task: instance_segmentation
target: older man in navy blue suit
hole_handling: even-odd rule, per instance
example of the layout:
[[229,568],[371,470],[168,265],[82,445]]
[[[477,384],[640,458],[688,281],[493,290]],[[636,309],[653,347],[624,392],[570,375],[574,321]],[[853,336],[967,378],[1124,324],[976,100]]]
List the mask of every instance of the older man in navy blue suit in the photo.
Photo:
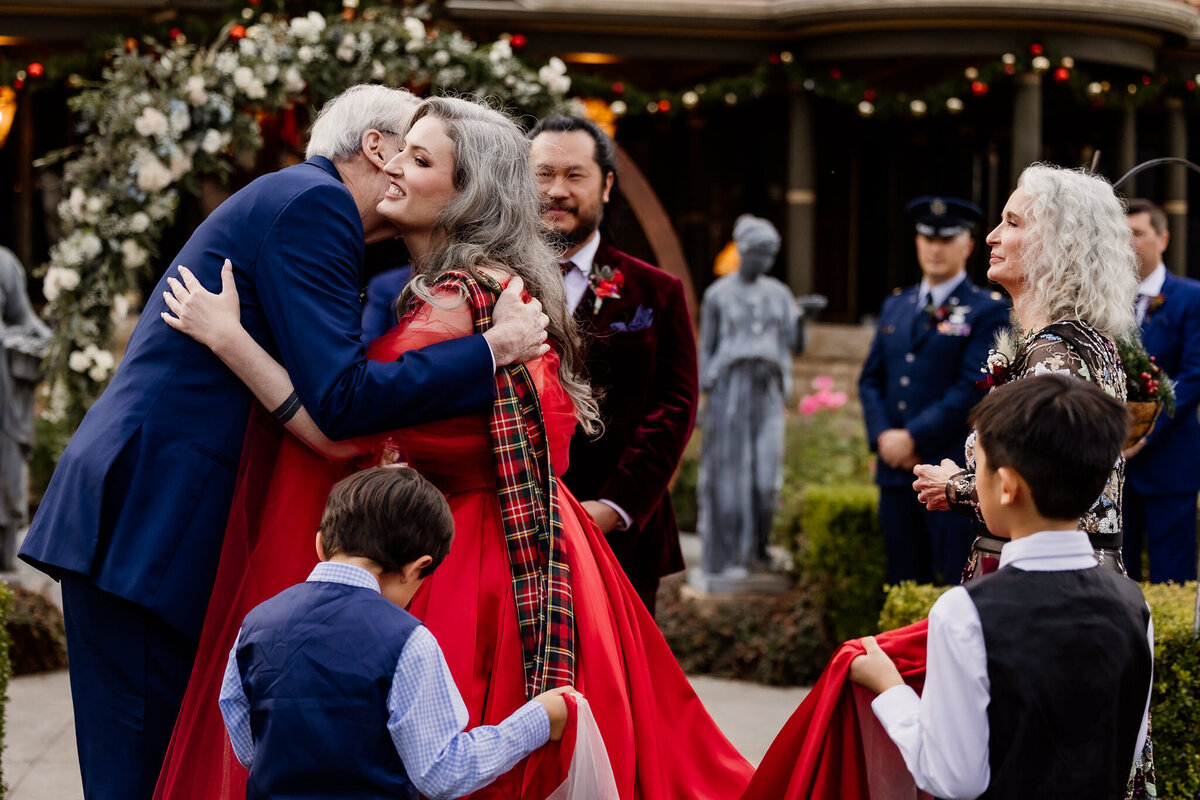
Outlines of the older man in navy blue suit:
[[858,384],[870,445],[878,454],[876,481],[880,487],[880,517],[888,563],[888,580],[956,583],[969,553],[972,538],[970,520],[956,515],[927,511],[912,491],[912,467],[921,462],[938,463],[944,458],[962,459],[968,412],[982,396],[975,385],[996,332],[1008,322],[1007,306],[999,294],[976,287],[965,274],[966,262],[974,247],[971,228],[983,215],[976,205],[950,197],[921,197],[906,206],[916,221],[916,250],[923,277],[919,285],[896,291],[883,304],[876,333]]
[[1142,276],[1136,310],[1145,349],[1175,382],[1176,412],[1173,418],[1160,416],[1150,436],[1128,453],[1123,511],[1125,564],[1131,578],[1142,580],[1142,543],[1149,547],[1149,579],[1155,582],[1196,580],[1197,573],[1196,506],[1200,482],[1200,424],[1196,412],[1200,401],[1200,282],[1170,274],[1161,260],[1169,242],[1166,214],[1150,201],[1135,199],[1128,202],[1127,215]]
[[[85,417],[61,459],[21,551],[21,557],[62,581],[80,763],[87,799],[122,800],[150,798],[186,684],[214,578],[238,468],[252,394],[205,347],[164,324],[166,274],[150,297],[111,384]],[[483,410],[491,406],[493,366],[532,357],[543,340],[541,307],[523,305],[516,291],[498,302],[496,327],[489,333],[430,346],[391,363],[366,363],[360,333],[363,244],[397,235],[395,229],[375,210],[389,182],[381,167],[395,154],[415,101],[406,91],[359,85],[329,102],[313,126],[306,162],[257,179],[225,202],[200,226],[170,264],[186,264],[209,289],[219,286],[222,260],[232,259],[245,329],[286,366],[300,400],[329,438],[340,439]],[[501,321],[501,303],[512,316]]]

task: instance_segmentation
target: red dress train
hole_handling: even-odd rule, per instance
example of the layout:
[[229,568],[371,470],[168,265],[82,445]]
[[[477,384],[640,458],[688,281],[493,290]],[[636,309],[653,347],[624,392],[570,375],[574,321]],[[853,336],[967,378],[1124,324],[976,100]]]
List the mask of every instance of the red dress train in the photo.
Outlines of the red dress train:
[[[918,790],[901,756],[869,706],[875,695],[848,680],[850,661],[866,652],[857,639],[839,647],[813,688],[772,743],[741,800],[915,800],[930,796]],[[924,683],[928,620],[922,620],[912,625],[875,635],[882,650],[893,659],[905,681],[920,693]]]
[[[721,733],[702,706],[598,529],[560,480],[560,504],[577,630],[575,686],[587,697],[606,746],[621,800],[729,800],[743,793],[753,770]],[[232,754],[216,702],[227,656],[243,616],[258,603],[306,577],[316,561],[314,537],[329,487],[355,467],[351,462],[326,460],[284,433],[261,411],[252,417],[240,470],[241,475],[195,667],[154,797],[170,800],[243,799],[246,774]],[[446,493],[455,519],[455,538],[447,559],[420,589],[409,608],[438,639],[470,714],[469,727],[499,722],[525,702],[521,647],[486,414],[410,427],[361,444],[364,450],[385,443]],[[471,313],[466,304],[447,310],[427,305],[369,347],[368,358],[390,361],[403,352],[471,331]],[[529,365],[540,394],[555,472],[563,473],[576,418],[568,396],[557,381],[558,358],[552,352]],[[558,748],[544,747],[491,785],[470,796],[478,800],[543,800],[561,781]]]

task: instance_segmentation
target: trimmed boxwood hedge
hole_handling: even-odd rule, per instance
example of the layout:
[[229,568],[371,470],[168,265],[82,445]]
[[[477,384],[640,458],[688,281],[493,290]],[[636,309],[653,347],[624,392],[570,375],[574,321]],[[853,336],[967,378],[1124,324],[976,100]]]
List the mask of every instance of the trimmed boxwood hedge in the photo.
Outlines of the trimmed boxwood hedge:
[[[1155,672],[1151,709],[1158,798],[1200,798],[1200,642],[1193,633],[1197,582],[1185,584],[1142,584],[1141,588],[1151,609],[1155,628]],[[926,616],[933,603],[947,588],[905,582],[890,588],[879,621],[879,630],[889,630],[915,622]]]

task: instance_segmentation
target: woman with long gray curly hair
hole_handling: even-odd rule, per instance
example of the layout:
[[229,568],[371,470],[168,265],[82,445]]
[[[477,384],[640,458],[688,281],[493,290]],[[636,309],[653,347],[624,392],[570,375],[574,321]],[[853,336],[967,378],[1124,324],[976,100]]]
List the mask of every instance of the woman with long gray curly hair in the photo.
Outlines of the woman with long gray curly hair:
[[[1126,402],[1126,377],[1114,342],[1137,334],[1133,309],[1139,278],[1123,204],[1106,180],[1086,172],[1036,164],[1024,170],[1004,209],[999,225],[986,238],[991,249],[988,278],[1004,287],[1013,299],[1013,330],[1001,333],[983,368],[985,384],[992,388],[1021,378],[1052,373],[1071,375],[1093,383],[1118,400]],[[989,533],[975,490],[974,431],[965,442],[966,470],[947,459],[939,465],[923,464],[914,468],[914,490],[930,510],[951,510],[973,517],[977,535],[962,580],[997,570],[1005,540]],[[1101,495],[1077,524],[1088,533],[1099,566],[1125,574],[1122,558],[1122,504],[1125,464],[1123,456],[1115,463]],[[1128,797],[1145,797],[1146,786],[1154,784],[1153,752],[1149,737],[1129,782]]]

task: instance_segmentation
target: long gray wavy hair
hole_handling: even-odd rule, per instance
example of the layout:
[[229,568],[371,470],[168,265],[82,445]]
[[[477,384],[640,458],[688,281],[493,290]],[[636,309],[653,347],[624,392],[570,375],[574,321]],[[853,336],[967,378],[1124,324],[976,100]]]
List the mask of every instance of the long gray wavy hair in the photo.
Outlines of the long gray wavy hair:
[[560,359],[559,379],[572,400],[580,425],[590,434],[599,431],[599,409],[583,370],[583,361],[576,323],[567,309],[562,275],[556,252],[548,242],[530,158],[530,145],[511,118],[473,99],[438,97],[426,99],[414,112],[405,133],[424,116],[440,119],[453,146],[453,184],[458,193],[438,216],[434,224],[435,248],[414,266],[414,276],[396,303],[401,315],[415,298],[434,303],[430,288],[446,271],[465,270],[479,279],[479,267],[489,267],[522,277],[527,292],[539,300],[549,319],[548,334],[556,344]]
[[1127,338],[1136,325],[1133,308],[1140,279],[1122,202],[1107,181],[1090,173],[1036,163],[1024,170],[1018,182],[1030,199],[1025,210],[1029,226],[1022,259],[1023,279],[1033,307],[1052,322],[1070,318],[1082,319],[1113,340]]

